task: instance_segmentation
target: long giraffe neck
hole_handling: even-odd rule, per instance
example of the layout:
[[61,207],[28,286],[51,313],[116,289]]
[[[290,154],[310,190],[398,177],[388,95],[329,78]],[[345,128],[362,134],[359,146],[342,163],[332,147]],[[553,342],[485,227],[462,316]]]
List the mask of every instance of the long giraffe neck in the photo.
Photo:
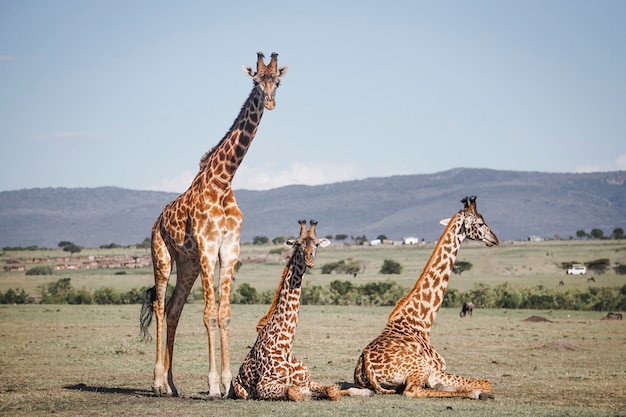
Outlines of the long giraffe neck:
[[428,336],[430,333],[430,329],[441,306],[450,275],[456,259],[458,251],[465,236],[457,232],[460,228],[463,220],[460,214],[456,214],[450,221],[442,235],[416,283],[407,296],[398,301],[388,320],[388,324],[395,326],[408,327],[424,333]]
[[280,339],[281,343],[291,344],[295,335],[299,311],[302,281],[306,271],[306,265],[304,259],[304,253],[298,246],[284,269],[279,289],[278,289],[268,313],[260,320],[256,330],[265,332],[270,331],[274,333],[278,332],[282,333]]
[[256,85],[243,105],[238,116],[233,123],[230,129],[219,143],[201,159],[198,177],[202,177],[206,180],[214,182],[220,189],[229,187],[235,174],[255,136],[264,111],[264,95]]

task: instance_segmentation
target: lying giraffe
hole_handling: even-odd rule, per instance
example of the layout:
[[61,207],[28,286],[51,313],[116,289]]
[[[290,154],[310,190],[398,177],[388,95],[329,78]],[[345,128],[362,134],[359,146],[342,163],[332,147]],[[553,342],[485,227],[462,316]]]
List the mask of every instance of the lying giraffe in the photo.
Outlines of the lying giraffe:
[[498,245],[498,239],[476,210],[476,196],[462,199],[465,207],[450,219],[442,220],[442,224],[447,225],[421,275],[408,295],[399,300],[389,317],[383,332],[365,347],[357,363],[354,374],[354,381],[358,387],[374,389],[378,393],[392,394],[400,392],[409,397],[466,397],[474,399],[493,398],[491,383],[485,380],[473,380],[446,372],[445,360],[438,354],[430,343],[430,330],[442,302],[452,268],[462,241],[466,238],[481,241],[488,246]]
[[286,245],[294,248],[285,268],[271,307],[265,316],[261,318],[257,326],[257,339],[241,366],[233,384],[236,397],[243,399],[270,400],[288,400],[297,401],[313,398],[336,400],[342,395],[373,395],[372,390],[360,390],[356,388],[341,391],[337,385],[324,385],[313,382],[307,365],[293,356],[292,348],[299,312],[301,288],[306,269],[313,267],[317,248],[327,246],[331,242],[326,238],[318,239],[315,230],[317,222],[310,220],[310,230],[306,231],[306,220],[300,220],[300,236],[294,240],[287,241]]

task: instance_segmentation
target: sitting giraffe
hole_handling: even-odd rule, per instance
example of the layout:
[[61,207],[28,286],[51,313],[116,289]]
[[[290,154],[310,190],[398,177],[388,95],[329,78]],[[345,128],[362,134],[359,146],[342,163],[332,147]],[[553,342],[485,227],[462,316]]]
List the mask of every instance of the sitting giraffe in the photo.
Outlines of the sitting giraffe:
[[374,389],[378,393],[402,393],[407,396],[416,398],[425,397],[466,397],[474,399],[493,398],[491,383],[485,380],[473,380],[446,372],[445,360],[438,354],[430,343],[430,330],[442,302],[452,268],[462,241],[466,238],[481,241],[488,246],[498,245],[498,239],[476,210],[476,196],[461,200],[465,207],[450,219],[442,220],[441,223],[447,225],[423,271],[408,295],[399,300],[389,317],[383,332],[365,347],[357,363],[354,374],[354,381],[358,387]]
[[360,390],[356,388],[341,391],[337,385],[323,385],[313,382],[307,365],[293,356],[292,347],[299,312],[301,288],[306,269],[313,267],[317,247],[325,247],[331,242],[327,239],[316,237],[315,229],[317,222],[312,220],[310,230],[306,231],[306,220],[299,221],[301,228],[299,238],[285,242],[287,246],[293,247],[293,252],[285,268],[271,307],[265,316],[261,318],[257,327],[258,336],[254,345],[244,360],[233,383],[235,396],[242,399],[269,400],[288,400],[297,401],[313,398],[336,400],[342,395],[373,395],[372,390]]

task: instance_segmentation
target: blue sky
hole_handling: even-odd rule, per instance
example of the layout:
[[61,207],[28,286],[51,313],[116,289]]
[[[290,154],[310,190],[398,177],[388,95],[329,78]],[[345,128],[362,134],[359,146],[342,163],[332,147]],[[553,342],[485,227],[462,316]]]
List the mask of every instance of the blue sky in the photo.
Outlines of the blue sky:
[[356,1],[274,2],[0,0],[0,191],[40,187],[84,187],[113,186],[143,190],[184,191],[196,173],[200,158],[224,136],[253,86],[240,67],[255,64],[256,51],[279,52],[279,66],[290,67],[277,93],[276,109],[265,112],[258,134],[235,178],[234,189],[268,189],[290,184],[320,184],[371,177],[438,172],[462,166],[520,171],[567,172],[626,170],[626,1],[527,0],[519,1]]

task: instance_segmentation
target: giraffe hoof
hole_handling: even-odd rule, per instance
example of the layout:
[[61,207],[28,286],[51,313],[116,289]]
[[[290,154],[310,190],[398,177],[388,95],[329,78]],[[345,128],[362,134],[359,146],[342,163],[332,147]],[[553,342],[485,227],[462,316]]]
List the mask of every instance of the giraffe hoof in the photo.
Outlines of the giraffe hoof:
[[495,399],[495,397],[493,393],[489,392],[481,392],[478,397],[479,400],[484,400]]
[[178,393],[175,391],[173,392],[169,390],[162,386],[153,386],[152,389],[154,394],[158,397],[178,397]]

